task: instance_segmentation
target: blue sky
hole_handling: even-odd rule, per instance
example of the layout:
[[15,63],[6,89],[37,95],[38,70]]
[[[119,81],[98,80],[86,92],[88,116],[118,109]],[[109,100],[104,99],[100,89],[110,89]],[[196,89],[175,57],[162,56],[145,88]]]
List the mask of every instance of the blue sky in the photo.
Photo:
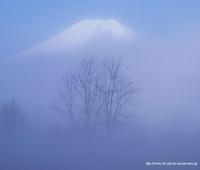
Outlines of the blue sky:
[[0,0],[0,19],[1,23],[0,32],[1,36],[0,43],[0,56],[10,55],[39,43],[64,30],[69,26],[80,20],[88,18],[113,18],[125,24],[139,32],[143,35],[149,37],[156,37],[160,38],[174,36],[184,29],[188,30],[199,27],[200,23],[200,1],[196,0],[151,0],[103,0],[99,1],[91,0],[79,1],[59,0],[14,0],[10,1],[6,0]]

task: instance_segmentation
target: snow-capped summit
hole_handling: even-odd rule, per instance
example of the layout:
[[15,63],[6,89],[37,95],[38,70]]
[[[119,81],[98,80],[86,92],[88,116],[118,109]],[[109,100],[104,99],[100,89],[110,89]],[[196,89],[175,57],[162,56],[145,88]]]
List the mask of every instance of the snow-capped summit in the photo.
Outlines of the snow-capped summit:
[[71,26],[61,33],[38,45],[26,51],[26,52],[31,53],[39,53],[56,54],[61,52],[65,52],[68,49],[72,49],[82,47],[88,44],[89,43],[93,43],[93,41],[97,40],[102,39],[106,41],[108,40],[117,41],[125,41],[130,39],[134,36],[133,32],[116,20],[112,19],[85,19]]

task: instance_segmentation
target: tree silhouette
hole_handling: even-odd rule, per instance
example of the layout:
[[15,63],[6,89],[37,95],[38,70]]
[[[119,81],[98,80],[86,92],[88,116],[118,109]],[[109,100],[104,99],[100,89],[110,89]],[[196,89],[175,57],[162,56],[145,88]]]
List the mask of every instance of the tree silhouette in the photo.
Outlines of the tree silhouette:
[[16,101],[17,100],[12,99],[11,101],[2,103],[0,109],[0,114],[1,130],[6,133],[12,133],[20,127],[23,123],[24,119],[24,115],[22,113],[20,106]]
[[115,126],[119,123],[123,115],[125,115],[127,106],[131,103],[132,97],[135,92],[135,87],[132,81],[127,78],[123,69],[122,64],[120,59],[113,58],[105,60],[101,62],[97,62],[93,59],[88,59],[86,58],[81,61],[76,69],[65,77],[62,82],[62,87],[59,91],[59,95],[60,103],[59,110],[63,111],[67,115],[68,119],[73,127],[79,127],[85,133],[89,134],[93,133],[96,127],[100,123],[102,127],[106,128],[109,134]]

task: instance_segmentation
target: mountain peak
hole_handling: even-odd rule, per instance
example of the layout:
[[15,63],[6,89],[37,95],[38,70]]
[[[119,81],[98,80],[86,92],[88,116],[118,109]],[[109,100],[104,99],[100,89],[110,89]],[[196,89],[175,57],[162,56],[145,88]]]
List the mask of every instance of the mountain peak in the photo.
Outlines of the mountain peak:
[[32,53],[46,53],[50,54],[54,53],[54,54],[77,48],[84,47],[82,46],[86,45],[92,41],[99,39],[108,40],[120,41],[125,40],[125,41],[131,39],[133,35],[132,31],[130,30],[125,26],[116,20],[112,19],[86,19],[78,22],[66,29],[66,30],[44,42],[32,48],[25,52]]

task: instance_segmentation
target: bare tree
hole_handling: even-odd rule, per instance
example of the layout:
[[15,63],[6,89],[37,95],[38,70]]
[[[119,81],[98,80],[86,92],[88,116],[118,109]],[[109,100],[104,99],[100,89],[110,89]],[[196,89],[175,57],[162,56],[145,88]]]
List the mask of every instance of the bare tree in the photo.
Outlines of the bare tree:
[[83,59],[80,64],[78,68],[73,77],[74,77],[75,82],[76,86],[75,86],[80,98],[79,98],[82,105],[83,121],[83,123],[84,131],[88,133],[88,132],[92,130],[91,127],[93,126],[95,119],[97,115],[97,111],[99,107],[99,102],[98,85],[99,81],[98,74],[98,67],[94,60],[90,59]]
[[[66,113],[73,128],[79,130],[83,129],[84,132],[88,134],[91,133],[95,125],[96,119],[97,121],[98,114],[100,111],[100,97],[98,87],[99,80],[98,75],[98,65],[94,60],[90,59],[82,59],[77,68],[73,71],[63,78],[62,84],[62,88],[60,88],[58,92],[59,96],[59,104],[57,104],[56,108],[60,110],[62,112]],[[82,126],[83,128],[80,127]]]
[[127,79],[122,69],[122,65],[119,59],[114,59],[106,60],[99,64],[92,59],[83,59],[80,63],[75,71],[71,73],[63,79],[63,88],[59,92],[59,97],[61,100],[62,106],[65,106],[61,110],[67,114],[72,124],[72,126],[77,125],[82,125],[83,129],[87,134],[92,132],[96,126],[99,121],[103,123],[106,127],[107,131],[111,131],[119,122],[121,117],[125,115],[125,111],[128,105],[131,100],[132,95],[136,91],[131,80]]
[[69,119],[70,122],[72,127],[75,128],[75,105],[76,99],[75,84],[74,80],[73,80],[71,75],[67,76],[65,76],[62,80],[63,86],[62,84],[62,88],[60,88],[58,92],[60,100],[59,99],[60,103],[58,107],[57,105],[57,109],[58,109],[62,112],[68,115]]
[[102,76],[101,81],[102,79],[102,84],[100,88],[100,92],[102,93],[104,104],[104,110],[106,118],[106,127],[109,133],[112,129],[114,127],[119,123],[121,117],[126,114],[125,110],[130,103],[132,95],[135,93],[135,88],[132,81],[127,78],[122,69],[122,65],[120,59],[116,59],[112,58],[112,59],[104,61],[102,64]]

